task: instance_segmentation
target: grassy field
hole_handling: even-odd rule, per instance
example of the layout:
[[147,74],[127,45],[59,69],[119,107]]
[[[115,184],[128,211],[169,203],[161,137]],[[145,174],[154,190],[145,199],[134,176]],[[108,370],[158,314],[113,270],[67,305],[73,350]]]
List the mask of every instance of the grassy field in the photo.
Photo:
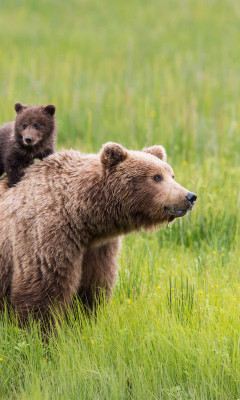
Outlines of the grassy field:
[[5,315],[0,318],[0,398],[29,400],[66,399],[114,400],[119,399],[236,400],[240,398],[240,122],[240,30],[240,11],[238,0],[168,0],[134,0],[130,1],[90,0],[0,0],[0,125],[14,118],[13,104],[18,101],[28,104],[57,104],[58,148],[72,148],[97,152],[105,141],[116,141],[129,148],[138,149],[155,144],[162,144],[166,149],[178,182],[198,194],[197,204],[192,213],[169,228],[148,234],[131,235],[124,240],[119,260],[119,274],[112,301],[100,310],[97,321],[83,318],[77,303],[55,337],[44,344],[37,326],[33,324],[30,330],[23,331]]

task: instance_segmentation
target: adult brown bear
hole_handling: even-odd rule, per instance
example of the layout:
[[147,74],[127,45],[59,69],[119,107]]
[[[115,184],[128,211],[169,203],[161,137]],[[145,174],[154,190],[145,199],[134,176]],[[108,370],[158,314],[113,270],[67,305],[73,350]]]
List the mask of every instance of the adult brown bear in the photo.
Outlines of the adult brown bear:
[[182,216],[192,209],[197,196],[175,182],[173,170],[165,161],[165,151],[160,145],[139,151],[129,151],[115,143],[107,143],[98,154],[85,154],[75,151],[63,151],[50,156],[41,162],[28,168],[21,182],[15,187],[8,190],[3,182],[0,200],[0,304],[5,296],[22,319],[28,318],[28,311],[33,311],[37,317],[39,312],[43,315],[49,311],[49,306],[57,302],[62,313],[66,305],[70,305],[72,296],[78,293],[88,307],[92,309],[102,289],[108,297],[114,285],[117,269],[117,256],[121,235],[134,231],[153,228]]

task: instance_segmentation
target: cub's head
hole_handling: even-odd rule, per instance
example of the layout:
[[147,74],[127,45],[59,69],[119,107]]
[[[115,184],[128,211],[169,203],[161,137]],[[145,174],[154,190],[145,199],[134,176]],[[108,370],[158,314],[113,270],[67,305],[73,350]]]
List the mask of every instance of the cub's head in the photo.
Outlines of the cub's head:
[[195,193],[190,192],[175,181],[175,176],[173,170],[166,162],[166,152],[162,146],[155,146],[143,149],[142,151],[128,151],[118,144],[114,143],[108,143],[103,146],[100,156],[106,183],[115,200],[121,203],[123,214],[128,214],[133,224],[136,223],[136,228],[150,228],[168,222],[172,222],[176,218],[186,215],[188,211],[192,209],[197,198]]
[[16,103],[14,107],[16,112],[15,123],[15,134],[18,140],[23,146],[32,148],[30,147],[40,144],[54,132],[55,128],[55,120],[54,115],[56,109],[54,105],[40,106],[27,106],[20,103]]

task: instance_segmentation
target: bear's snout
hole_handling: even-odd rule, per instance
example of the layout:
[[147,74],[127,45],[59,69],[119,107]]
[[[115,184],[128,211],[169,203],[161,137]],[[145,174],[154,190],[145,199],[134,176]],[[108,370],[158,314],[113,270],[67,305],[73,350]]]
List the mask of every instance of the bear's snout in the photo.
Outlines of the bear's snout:
[[191,208],[192,208],[194,204],[197,199],[197,195],[196,194],[192,192],[188,192],[188,193],[185,197],[190,204]]
[[32,142],[32,138],[29,136],[25,138],[26,145],[27,144],[31,144]]
[[164,207],[168,212],[176,217],[181,217],[187,214],[188,211],[191,211],[197,198],[197,196],[196,194],[191,192],[187,192],[187,194],[177,205],[176,203],[173,205],[168,205]]

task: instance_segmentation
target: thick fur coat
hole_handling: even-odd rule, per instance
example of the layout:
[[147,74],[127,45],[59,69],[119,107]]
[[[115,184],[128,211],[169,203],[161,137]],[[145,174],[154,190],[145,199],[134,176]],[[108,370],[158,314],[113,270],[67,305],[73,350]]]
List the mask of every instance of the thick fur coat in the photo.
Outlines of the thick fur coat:
[[28,168],[21,182],[15,187],[8,189],[5,181],[0,183],[1,194],[0,199],[0,304],[6,298],[12,305],[23,319],[27,318],[28,311],[45,314],[51,305],[57,301],[59,308],[63,313],[65,307],[71,304],[72,296],[78,294],[86,306],[92,309],[102,291],[109,297],[115,281],[118,266],[117,258],[120,242],[120,236],[143,228],[150,229],[184,215],[192,209],[196,196],[175,182],[172,168],[165,161],[165,152],[161,145],[139,151],[129,151],[114,143],[107,143],[98,154],[83,154],[73,150],[56,153],[43,161]]
[[26,106],[16,102],[15,107],[17,114],[14,122],[7,123],[0,128],[0,177],[5,171],[8,177],[9,187],[11,187],[19,182],[24,173],[24,169],[33,163],[35,158],[37,158],[41,160],[49,155],[54,153],[54,145],[55,141],[56,125],[54,116],[55,112],[55,105],[49,105],[45,107],[41,106]]

